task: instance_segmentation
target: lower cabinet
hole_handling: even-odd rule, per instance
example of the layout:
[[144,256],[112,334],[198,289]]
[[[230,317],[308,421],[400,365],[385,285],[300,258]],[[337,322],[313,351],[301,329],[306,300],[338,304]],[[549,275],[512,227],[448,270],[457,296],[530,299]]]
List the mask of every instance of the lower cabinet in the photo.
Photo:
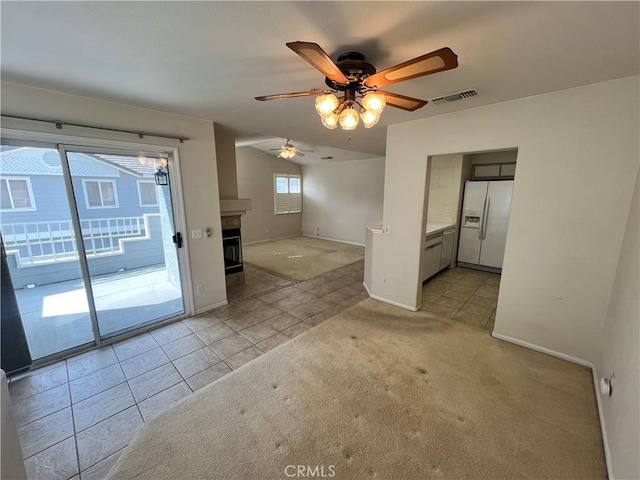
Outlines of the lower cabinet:
[[425,245],[425,249],[422,260],[422,282],[439,272],[441,263],[442,243],[442,234],[441,234],[431,238],[427,238]]

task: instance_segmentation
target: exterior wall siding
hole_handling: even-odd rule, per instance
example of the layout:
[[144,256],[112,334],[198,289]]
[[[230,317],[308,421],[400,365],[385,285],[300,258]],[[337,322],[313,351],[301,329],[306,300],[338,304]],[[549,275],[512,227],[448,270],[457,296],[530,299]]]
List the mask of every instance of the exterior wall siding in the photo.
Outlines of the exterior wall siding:
[[[161,222],[158,205],[141,207],[138,190],[138,181],[154,181],[153,177],[138,177],[119,171],[119,176],[115,178],[88,177],[76,176],[71,178],[78,211],[81,221],[109,218],[125,218],[134,217],[141,218],[147,214],[156,214],[148,216],[149,232],[140,232],[148,239],[124,239],[122,253],[101,255],[88,259],[92,276],[115,272],[123,268],[127,270],[149,266],[164,264]],[[20,211],[3,211],[0,215],[0,225],[7,240],[11,230],[7,224],[21,224],[35,222],[69,222],[71,217],[63,178],[61,175],[20,175],[30,179],[36,210]],[[16,253],[7,255],[15,289],[30,284],[40,285],[81,278],[78,262],[73,260],[59,261],[37,265],[20,265]],[[83,184],[83,180],[113,180],[116,186],[117,207],[107,208],[87,208]],[[27,247],[19,247],[20,253],[24,258],[28,257]],[[91,242],[85,240],[85,247],[90,248]],[[67,251],[71,243],[67,242]],[[2,177],[11,178],[10,174]]]

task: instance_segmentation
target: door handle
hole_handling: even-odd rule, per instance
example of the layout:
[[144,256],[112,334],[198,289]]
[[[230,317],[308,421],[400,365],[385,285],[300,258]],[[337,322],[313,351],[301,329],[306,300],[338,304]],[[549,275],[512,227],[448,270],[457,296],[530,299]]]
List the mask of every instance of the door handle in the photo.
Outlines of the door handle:
[[484,217],[484,222],[482,230],[482,239],[483,241],[486,237],[486,226],[488,221],[488,217],[490,206],[490,197],[487,197],[486,207]]
[[485,211],[488,198],[488,196],[486,196],[484,200],[480,218],[478,232],[478,239],[482,241],[484,233],[483,231],[485,216]]
[[182,248],[183,240],[181,233],[182,232],[176,232],[176,234],[172,236],[173,243],[175,243],[177,247],[178,248]]

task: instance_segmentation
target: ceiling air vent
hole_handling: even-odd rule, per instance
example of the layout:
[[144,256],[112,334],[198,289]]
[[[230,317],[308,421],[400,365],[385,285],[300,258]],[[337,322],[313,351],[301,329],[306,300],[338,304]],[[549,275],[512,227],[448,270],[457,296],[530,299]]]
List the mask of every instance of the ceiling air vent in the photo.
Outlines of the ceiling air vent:
[[437,105],[441,105],[453,102],[460,100],[477,96],[478,94],[477,90],[473,89],[468,90],[444,96],[431,99],[428,101]]

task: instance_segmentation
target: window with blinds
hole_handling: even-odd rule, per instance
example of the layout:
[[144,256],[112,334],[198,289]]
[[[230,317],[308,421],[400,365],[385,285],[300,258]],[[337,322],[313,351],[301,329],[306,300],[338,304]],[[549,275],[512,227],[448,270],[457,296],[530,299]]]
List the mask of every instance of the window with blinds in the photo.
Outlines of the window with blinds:
[[274,210],[276,215],[283,214],[298,213],[302,212],[301,175],[278,174],[274,174]]

